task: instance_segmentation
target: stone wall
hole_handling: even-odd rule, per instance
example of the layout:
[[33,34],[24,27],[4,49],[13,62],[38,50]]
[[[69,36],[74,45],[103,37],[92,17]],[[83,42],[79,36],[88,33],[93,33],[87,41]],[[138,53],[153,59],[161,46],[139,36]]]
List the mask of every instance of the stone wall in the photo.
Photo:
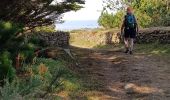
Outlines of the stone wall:
[[[82,40],[82,41],[84,40],[94,42],[96,42],[92,44],[106,45],[109,44],[117,44],[123,42],[123,38],[122,40],[120,33],[120,30],[116,30],[110,29],[112,30],[97,30],[99,31],[94,30],[88,31],[90,30],[86,31],[81,31],[73,33],[73,38],[78,38],[74,40],[80,40],[78,41]],[[151,43],[155,42],[162,43],[170,43],[170,27],[152,27],[154,28],[150,28],[140,29],[139,34],[138,34],[136,39],[135,42],[138,43]]]
[[156,27],[152,28],[144,29],[140,30],[139,34],[136,39],[136,42],[139,43],[151,43],[155,42],[169,44],[170,42],[170,27],[161,27],[163,28],[159,27]]
[[[154,43],[154,42],[166,44],[170,44],[170,27],[152,27],[154,28],[150,28],[140,29],[139,33],[136,38],[135,41],[135,42],[140,44],[141,43]],[[115,44],[123,42],[123,40],[120,34],[120,30],[111,30],[109,31],[105,33],[104,33],[106,37],[104,41],[107,41],[104,43],[108,44],[112,43]]]
[[59,32],[47,33],[42,32],[34,33],[33,36],[34,36],[40,40],[43,44],[45,46],[53,47],[57,47],[68,48],[69,44],[70,34],[71,33],[67,32],[57,31]]
[[[70,39],[70,34],[72,38],[71,41],[74,40],[77,42],[90,43],[94,44],[95,45],[99,45],[116,44],[121,43],[122,39],[121,40],[120,30],[90,30],[82,31],[84,30],[78,32],[74,32],[72,33],[66,32],[60,32],[62,31],[51,33],[42,33],[44,32],[35,33],[34,36],[35,36],[42,41],[45,46],[57,47],[68,48]],[[139,34],[136,39],[136,43],[154,43],[152,42],[164,43],[169,44],[170,42],[170,27],[161,27],[163,28],[153,27],[155,28],[141,29],[139,33]]]

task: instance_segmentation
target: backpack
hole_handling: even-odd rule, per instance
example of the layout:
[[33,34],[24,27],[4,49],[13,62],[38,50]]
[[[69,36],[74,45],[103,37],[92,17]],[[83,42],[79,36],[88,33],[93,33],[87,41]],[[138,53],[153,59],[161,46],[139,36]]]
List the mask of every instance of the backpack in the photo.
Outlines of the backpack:
[[136,20],[135,16],[131,14],[127,14],[126,16],[125,14],[125,28],[135,29],[136,27]]

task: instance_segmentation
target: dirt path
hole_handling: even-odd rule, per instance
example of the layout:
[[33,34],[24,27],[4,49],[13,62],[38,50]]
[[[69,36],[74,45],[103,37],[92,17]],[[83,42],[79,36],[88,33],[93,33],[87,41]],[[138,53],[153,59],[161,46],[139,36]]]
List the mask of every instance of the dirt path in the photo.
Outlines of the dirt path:
[[163,59],[156,56],[151,56],[144,54],[140,54],[128,55],[121,53],[123,52],[117,51],[99,50],[97,51],[85,49],[75,49],[76,52],[79,57],[78,59],[80,63],[80,68],[78,68],[79,73],[83,74],[84,80],[84,84],[87,89],[83,95],[89,96],[88,97],[88,99],[95,100],[170,100],[170,60],[163,60]]

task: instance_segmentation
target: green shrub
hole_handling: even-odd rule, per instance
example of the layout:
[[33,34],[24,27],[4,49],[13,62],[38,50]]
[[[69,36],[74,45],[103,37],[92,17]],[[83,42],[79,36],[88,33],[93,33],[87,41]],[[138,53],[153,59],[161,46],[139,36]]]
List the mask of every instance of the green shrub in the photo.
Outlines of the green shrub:
[[55,31],[55,26],[53,25],[49,26],[51,25],[47,26],[43,26],[37,27],[33,30],[36,32],[55,32],[56,30]]
[[34,51],[30,50],[26,50],[24,51],[20,51],[19,53],[21,66],[22,64],[23,63],[31,64],[32,63],[35,56],[34,53]]
[[122,20],[124,16],[124,15],[123,11],[120,11],[115,14],[116,15],[112,14],[111,14],[106,11],[107,12],[102,12],[102,13],[98,20],[99,25],[104,27],[105,28],[109,28],[107,29],[114,28],[120,28],[121,26]]
[[34,35],[33,33],[29,39],[29,42],[34,44],[38,46],[41,46],[41,44],[43,41],[39,39],[37,35],[36,36],[36,32]]
[[38,93],[42,92],[38,89],[43,85],[41,85],[42,81],[36,76],[33,77],[29,80],[24,82],[24,81],[17,78],[13,81],[12,82],[8,82],[8,80],[5,81],[5,83],[3,87],[0,87],[0,96],[1,100],[33,100],[37,97],[35,97]]
[[[0,45],[1,49],[5,49],[9,47],[8,45],[10,44],[14,44],[15,42],[12,41],[16,39],[17,32],[18,33],[23,31],[23,26],[20,24],[15,24],[11,22],[8,22],[0,21]],[[15,46],[19,47],[18,46],[19,44],[16,45],[12,47],[17,48]]]
[[12,60],[10,58],[10,53],[6,51],[2,52],[1,51],[0,60],[0,74],[1,72],[0,79],[1,81],[5,79],[9,79],[9,81],[13,81],[12,80],[15,76],[16,75],[15,72],[16,74],[14,67],[12,65]]
[[[31,34],[28,36],[28,42],[33,44],[37,46],[38,47],[46,47],[46,44],[44,40],[42,39],[41,38],[41,32],[35,32]],[[52,33],[44,33],[46,34],[50,34]],[[44,32],[45,32],[44,30],[43,34]]]
[[33,97],[42,96],[46,94],[47,93],[55,92],[59,90],[62,83],[61,78],[64,76],[62,75],[66,73],[65,68],[62,63],[56,61],[51,59],[39,58],[37,58],[37,62],[35,64],[29,65],[25,64],[23,67],[22,71],[28,74],[27,78],[25,79],[28,81],[23,82],[21,86],[24,90],[23,89],[22,95],[30,95],[28,94],[32,93],[34,94]]
[[22,72],[22,77],[15,78],[15,80],[11,82],[5,81],[5,85],[4,86],[0,88],[0,98],[2,98],[4,100],[26,100],[38,99],[42,97],[44,97],[52,99],[58,98],[60,97],[52,95],[53,93],[57,93],[63,90],[68,91],[69,94],[75,93],[80,89],[80,85],[75,75],[65,66],[65,62],[60,60],[57,61],[52,59],[38,58],[37,57],[37,61],[33,64],[30,65],[26,64],[25,63],[20,71]]
[[1,100],[22,100],[23,98],[20,94],[21,90],[20,92],[19,83],[18,81],[14,81],[11,83],[7,82],[9,81],[7,80],[6,79],[5,84],[3,87],[0,87],[0,96]]

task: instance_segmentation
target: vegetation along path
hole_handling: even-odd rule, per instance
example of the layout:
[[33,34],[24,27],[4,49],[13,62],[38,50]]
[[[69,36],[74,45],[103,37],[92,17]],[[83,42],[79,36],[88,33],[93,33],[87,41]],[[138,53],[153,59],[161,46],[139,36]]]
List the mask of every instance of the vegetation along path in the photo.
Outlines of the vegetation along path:
[[77,71],[84,77],[83,82],[83,83],[87,89],[86,91],[82,93],[83,97],[87,95],[88,99],[95,100],[170,100],[170,67],[169,69],[170,62],[168,59],[153,55],[139,53],[135,53],[134,55],[123,54],[121,50],[112,51],[114,50],[99,50],[74,48],[74,50],[79,58],[78,58],[80,65],[78,69],[77,67]]

